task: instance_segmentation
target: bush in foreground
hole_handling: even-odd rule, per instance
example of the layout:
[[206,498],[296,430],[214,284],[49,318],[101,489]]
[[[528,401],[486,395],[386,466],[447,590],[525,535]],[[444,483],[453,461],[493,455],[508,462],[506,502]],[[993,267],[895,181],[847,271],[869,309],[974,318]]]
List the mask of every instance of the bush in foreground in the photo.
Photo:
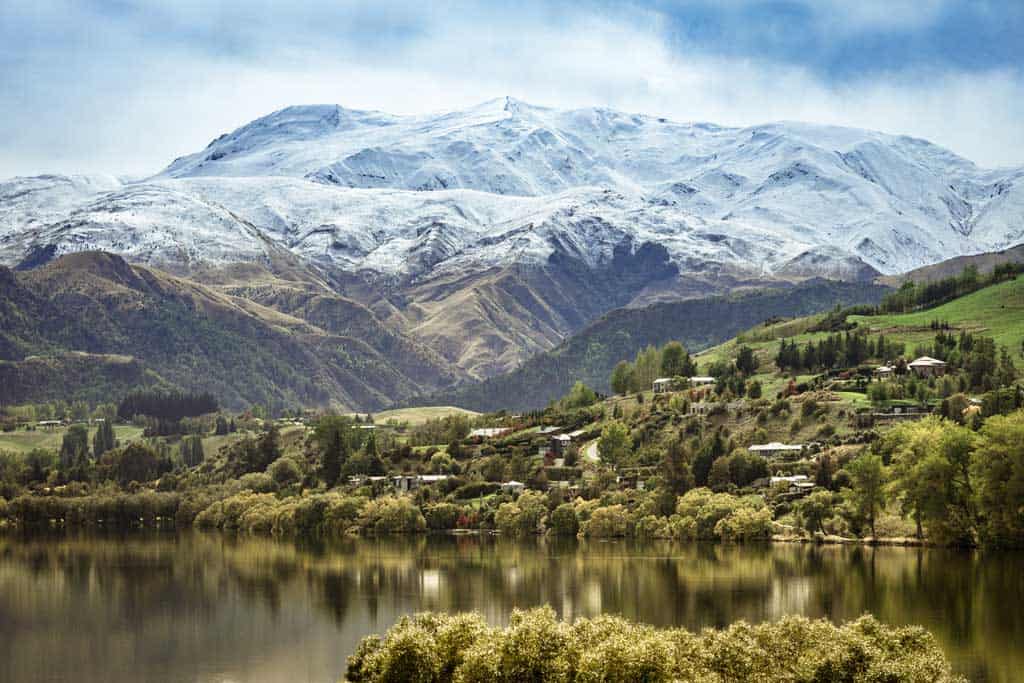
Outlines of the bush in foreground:
[[825,621],[789,616],[776,623],[753,625],[741,622],[722,630],[706,630],[698,634],[680,629],[662,630],[606,615],[569,624],[559,620],[550,606],[529,611],[515,611],[507,628],[492,628],[477,614],[444,615],[427,613],[403,618],[383,637],[366,637],[348,661],[347,682],[356,683],[420,682],[509,683],[522,681],[572,683],[682,682],[723,683],[730,681],[945,683],[965,680],[955,675],[931,635],[921,627],[886,627],[869,615],[839,627]]

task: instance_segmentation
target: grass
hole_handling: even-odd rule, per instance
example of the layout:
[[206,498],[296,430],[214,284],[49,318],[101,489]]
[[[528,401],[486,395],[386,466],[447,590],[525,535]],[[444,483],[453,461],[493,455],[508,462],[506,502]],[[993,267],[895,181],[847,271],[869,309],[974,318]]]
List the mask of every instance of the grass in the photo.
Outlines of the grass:
[[[907,356],[913,355],[916,345],[932,343],[937,332],[931,328],[931,323],[936,320],[948,323],[954,332],[963,330],[993,338],[998,346],[1007,346],[1016,362],[1024,361],[1021,344],[1024,339],[1024,278],[1020,278],[994,285],[934,308],[911,313],[868,316],[850,316],[848,320],[869,331],[874,338],[881,332],[891,341],[905,343]],[[729,341],[701,352],[696,356],[702,371],[714,361],[734,359],[742,339],[749,340],[745,345],[753,349],[764,371],[770,369],[768,374],[758,377],[767,386],[774,374],[774,361],[781,339],[794,341],[801,346],[811,340],[819,341],[829,336],[827,332],[810,333],[805,331],[809,326],[807,322],[818,319],[820,315],[809,318],[787,321],[768,326],[760,326]]]
[[[0,451],[12,451],[18,453],[27,453],[34,449],[39,448],[54,450],[60,450],[66,428],[62,427],[51,431],[42,429],[27,431],[20,429],[13,432],[0,433]],[[115,425],[114,429],[116,438],[123,444],[141,438],[143,429],[132,425]],[[90,443],[95,431],[93,427],[90,431]]]
[[416,426],[424,423],[432,419],[444,418],[450,415],[464,415],[470,417],[478,417],[480,413],[452,406],[427,406],[423,407],[406,408],[384,411],[373,415],[375,423],[382,424],[390,420],[408,423],[409,426]]

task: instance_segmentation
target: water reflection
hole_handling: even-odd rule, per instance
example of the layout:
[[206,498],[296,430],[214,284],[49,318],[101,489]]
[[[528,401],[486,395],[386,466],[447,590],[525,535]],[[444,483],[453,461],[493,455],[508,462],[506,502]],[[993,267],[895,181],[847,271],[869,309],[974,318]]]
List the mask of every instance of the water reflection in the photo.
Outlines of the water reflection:
[[579,542],[572,539],[515,541],[488,537],[432,537],[347,540],[329,544],[295,544],[217,535],[185,535],[0,538],[0,679],[15,681],[335,681],[343,674],[344,659],[364,634],[383,631],[402,614],[422,610],[479,611],[494,623],[504,623],[513,608],[549,603],[566,619],[609,612],[662,626],[724,626],[738,619],[763,621],[794,613],[843,621],[870,611],[888,623],[921,623],[933,630],[958,667],[973,680],[1012,681],[1024,667],[1024,655],[1015,648],[1024,636],[1022,557],[919,549],[765,546],[680,545],[671,543]]

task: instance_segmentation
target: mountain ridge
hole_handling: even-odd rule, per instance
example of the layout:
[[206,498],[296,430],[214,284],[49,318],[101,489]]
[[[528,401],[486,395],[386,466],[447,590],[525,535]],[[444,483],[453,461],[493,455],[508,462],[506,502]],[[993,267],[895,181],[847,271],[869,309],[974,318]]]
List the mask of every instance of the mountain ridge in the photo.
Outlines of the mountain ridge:
[[[211,284],[241,263],[283,273],[303,272],[323,287],[369,308],[387,328],[424,343],[461,373],[477,379],[511,370],[537,352],[548,350],[611,308],[727,293],[738,287],[790,284],[818,276],[865,282],[958,256],[1004,249],[1024,241],[1024,169],[985,169],[925,140],[858,129],[787,122],[735,128],[594,108],[559,110],[504,97],[459,111],[410,117],[324,105],[287,107],[214,138],[203,150],[180,157],[152,178],[128,183],[109,178],[54,176],[0,182],[0,264],[31,269],[69,252],[97,250],[120,254],[131,262]],[[664,267],[645,268],[652,249],[665,250]],[[615,264],[634,263],[629,277]]]

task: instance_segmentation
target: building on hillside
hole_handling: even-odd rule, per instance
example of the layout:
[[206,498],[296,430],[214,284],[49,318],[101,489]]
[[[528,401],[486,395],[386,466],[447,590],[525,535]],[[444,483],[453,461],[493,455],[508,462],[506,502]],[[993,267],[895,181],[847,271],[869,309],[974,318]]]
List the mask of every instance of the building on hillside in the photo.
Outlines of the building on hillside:
[[748,451],[768,458],[775,457],[798,456],[803,452],[804,446],[800,444],[785,444],[778,442],[772,442],[765,444],[757,444],[749,446]]
[[425,475],[407,474],[392,477],[392,481],[395,489],[401,492],[406,492],[413,491],[425,485],[429,485],[447,480],[450,475],[439,474],[437,475]]
[[571,445],[572,437],[567,434],[559,434],[551,437],[550,440],[550,447],[549,452],[554,456],[559,457],[563,456],[568,447]]
[[59,420],[44,420],[38,422],[37,426],[51,431],[57,427],[61,426],[62,422]]
[[487,439],[497,437],[512,431],[510,428],[478,428],[470,431],[467,438],[476,438]]
[[907,367],[919,377],[932,377],[945,375],[947,364],[943,361],[926,356],[922,356],[909,363]]
[[653,393],[658,394],[669,393],[674,390],[674,382],[673,378],[658,378],[653,381]]
[[501,484],[501,492],[510,494],[517,495],[523,492],[526,488],[524,483],[512,480]]
[[874,375],[880,379],[885,379],[890,378],[894,375],[895,371],[895,367],[888,365],[884,365],[874,368]]
[[689,378],[690,384],[695,387],[706,386],[710,386],[715,384],[715,380],[714,377],[706,376],[694,376]]

